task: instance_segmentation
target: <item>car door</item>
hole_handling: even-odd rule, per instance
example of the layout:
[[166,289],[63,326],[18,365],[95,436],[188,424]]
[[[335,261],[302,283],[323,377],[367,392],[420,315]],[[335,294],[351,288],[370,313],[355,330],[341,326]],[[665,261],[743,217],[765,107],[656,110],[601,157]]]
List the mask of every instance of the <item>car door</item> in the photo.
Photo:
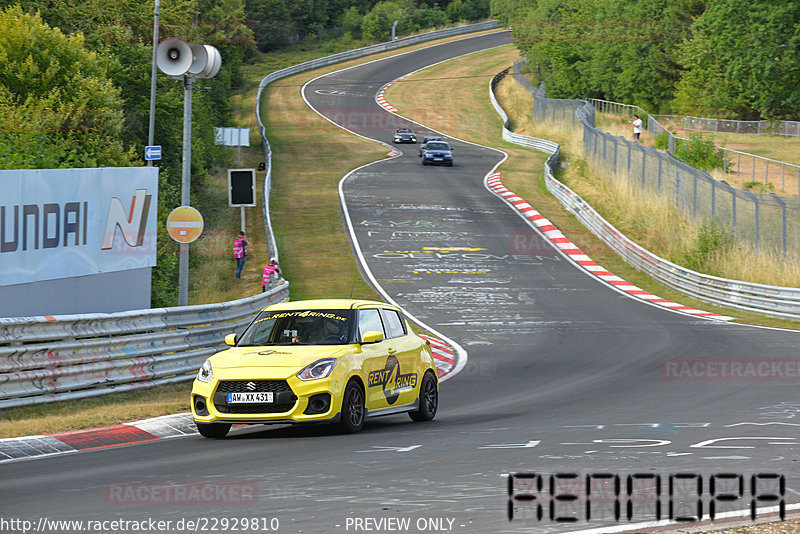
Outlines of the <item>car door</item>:
[[393,405],[400,405],[412,403],[418,396],[419,384],[422,377],[419,362],[419,353],[420,347],[415,336],[409,336],[402,316],[398,310],[381,308],[380,312],[389,342],[389,351],[394,350],[394,355],[398,362],[398,367],[389,380],[387,387],[391,398],[397,397]]
[[383,333],[384,339],[375,343],[361,343],[362,368],[366,379],[366,388],[367,410],[373,410],[390,406],[384,391],[384,387],[388,380],[391,373],[391,361],[394,356],[389,352],[390,347],[378,308],[363,308],[358,310],[358,338],[360,342],[366,332],[377,331]]

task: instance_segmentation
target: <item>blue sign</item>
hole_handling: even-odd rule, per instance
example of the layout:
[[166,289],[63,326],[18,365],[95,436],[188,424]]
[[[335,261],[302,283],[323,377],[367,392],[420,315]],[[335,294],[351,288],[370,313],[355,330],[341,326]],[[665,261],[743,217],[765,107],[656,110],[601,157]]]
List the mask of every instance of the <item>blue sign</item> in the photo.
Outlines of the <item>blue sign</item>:
[[161,145],[155,145],[153,146],[145,146],[145,161],[154,160],[161,160]]

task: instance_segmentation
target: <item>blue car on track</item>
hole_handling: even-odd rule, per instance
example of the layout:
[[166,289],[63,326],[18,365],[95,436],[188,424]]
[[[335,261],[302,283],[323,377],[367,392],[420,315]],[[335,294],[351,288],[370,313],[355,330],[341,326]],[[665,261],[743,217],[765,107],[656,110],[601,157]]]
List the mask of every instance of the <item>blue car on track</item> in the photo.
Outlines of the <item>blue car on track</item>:
[[422,165],[440,165],[453,166],[453,150],[446,141],[428,141],[423,149],[422,158]]

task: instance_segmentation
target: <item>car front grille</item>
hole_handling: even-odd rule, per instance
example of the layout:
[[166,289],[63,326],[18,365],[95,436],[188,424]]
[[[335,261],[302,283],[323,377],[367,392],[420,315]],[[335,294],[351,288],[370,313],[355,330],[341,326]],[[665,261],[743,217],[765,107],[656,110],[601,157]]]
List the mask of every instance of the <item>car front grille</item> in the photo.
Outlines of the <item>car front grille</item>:
[[[220,381],[214,396],[214,404],[219,413],[238,414],[258,414],[281,413],[291,411],[298,400],[286,380],[241,380],[239,381]],[[236,404],[227,404],[227,393],[248,392],[274,392],[274,403]]]
[[[220,381],[216,391],[222,393],[239,392],[249,392],[253,391],[266,392],[273,392],[292,391],[286,380],[240,380],[236,381]],[[251,386],[248,384],[254,384]]]

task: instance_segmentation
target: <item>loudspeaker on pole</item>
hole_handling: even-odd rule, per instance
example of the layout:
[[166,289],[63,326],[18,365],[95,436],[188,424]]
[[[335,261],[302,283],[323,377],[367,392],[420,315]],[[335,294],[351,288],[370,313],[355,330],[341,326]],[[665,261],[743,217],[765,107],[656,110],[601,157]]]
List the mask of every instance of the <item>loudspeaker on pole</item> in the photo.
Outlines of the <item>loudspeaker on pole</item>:
[[181,39],[173,38],[168,38],[161,42],[158,47],[157,54],[157,67],[164,73],[170,76],[183,76],[193,64],[193,52],[189,45]]

